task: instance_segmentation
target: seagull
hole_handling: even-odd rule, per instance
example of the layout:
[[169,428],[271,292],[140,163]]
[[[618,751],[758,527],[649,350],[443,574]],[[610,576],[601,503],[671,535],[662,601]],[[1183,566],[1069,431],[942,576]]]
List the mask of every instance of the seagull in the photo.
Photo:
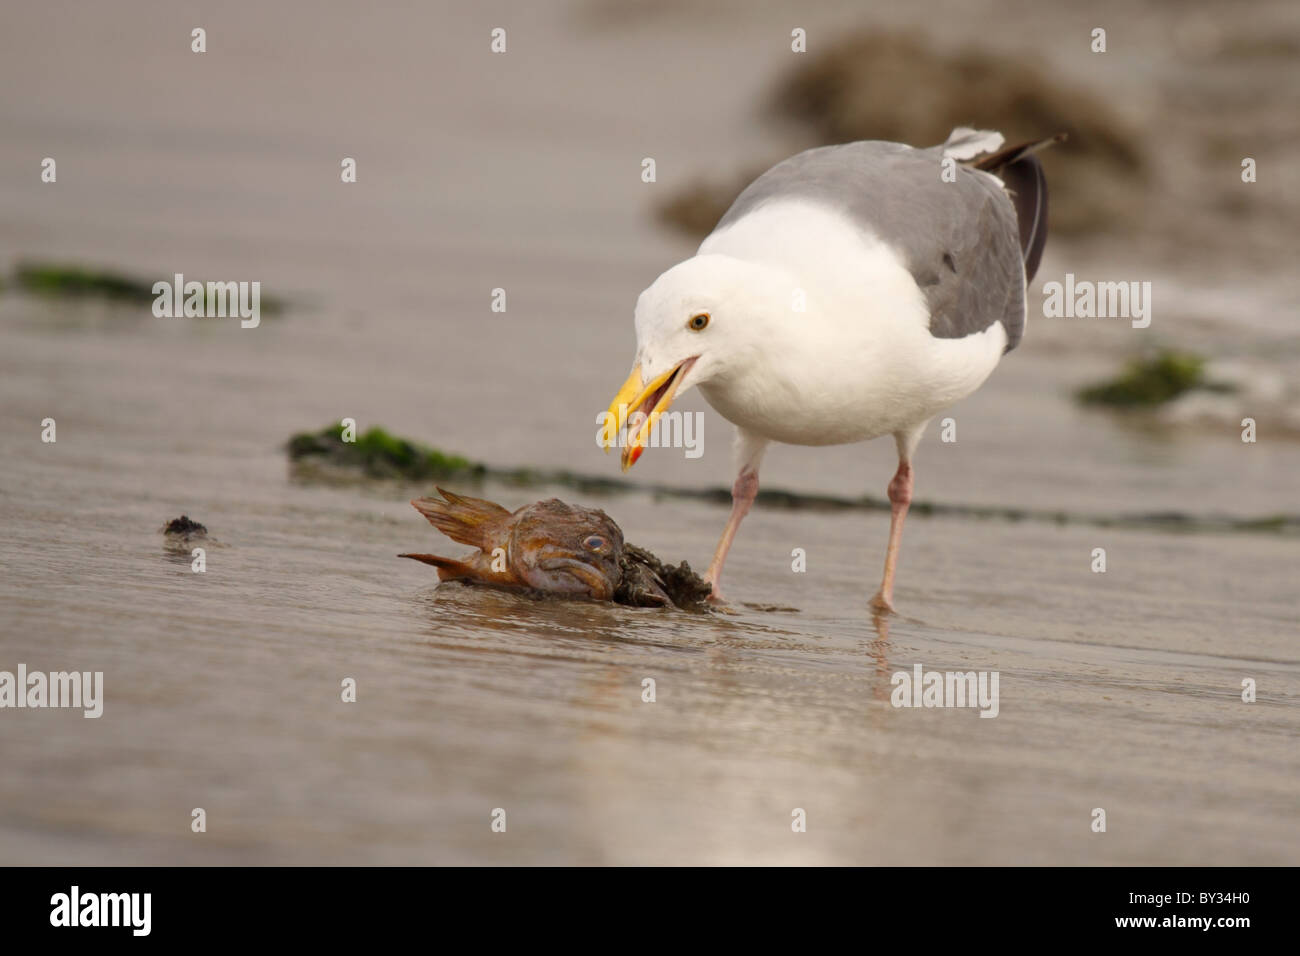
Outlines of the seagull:
[[866,141],[809,149],[770,168],[742,192],[692,257],[663,272],[639,297],[634,311],[637,348],[632,371],[609,407],[600,438],[606,449],[621,444],[624,472],[639,459],[658,420],[679,393],[696,385],[712,408],[736,426],[731,512],[705,577],[720,602],[722,569],[739,527],[757,497],[760,462],[770,442],[809,446],[854,443],[892,434],[899,465],[887,488],[892,517],[881,586],[869,603],[879,613],[893,612],[893,591],[904,521],[913,495],[913,456],[927,423],[940,411],[973,393],[1022,337],[1026,326],[1026,286],[1036,271],[1046,239],[1047,185],[1035,151],[1065,136],[1004,148],[1001,133],[960,127],[940,146],[922,149],[892,142]]

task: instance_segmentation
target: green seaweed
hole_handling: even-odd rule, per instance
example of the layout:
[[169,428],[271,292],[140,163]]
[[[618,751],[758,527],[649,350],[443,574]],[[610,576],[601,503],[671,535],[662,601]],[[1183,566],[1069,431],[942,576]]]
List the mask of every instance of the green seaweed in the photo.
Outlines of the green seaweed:
[[66,266],[47,263],[25,263],[17,266],[12,280],[16,286],[29,292],[41,295],[79,298],[96,297],[118,301],[153,302],[152,283],[114,273],[77,266]]
[[1096,405],[1126,409],[1149,408],[1161,405],[1193,389],[1208,388],[1221,391],[1229,387],[1205,382],[1205,359],[1192,353],[1164,350],[1154,355],[1129,360],[1120,374],[1113,379],[1082,388],[1077,393],[1078,400],[1085,405]]
[[[97,298],[121,303],[152,304],[157,298],[152,281],[129,276],[116,272],[77,265],[69,265],[46,262],[25,262],[16,266],[12,278],[15,287],[32,294],[56,298],[83,299]],[[285,310],[283,300],[263,294],[259,296],[259,313],[263,316],[278,315]],[[168,276],[161,280],[171,283],[172,277]],[[215,307],[209,297],[209,307]],[[203,283],[206,293],[207,284]]]
[[357,435],[352,442],[343,441],[344,426],[341,421],[314,433],[298,433],[291,438],[287,447],[290,458],[295,461],[311,459],[342,468],[360,470],[370,478],[397,478],[415,481],[481,478],[486,472],[485,466],[416,442],[394,436],[377,426]]
[[[286,448],[295,466],[315,462],[363,477],[480,484],[487,480],[515,487],[562,488],[581,494],[647,494],[656,500],[684,500],[730,507],[731,490],[724,487],[681,487],[554,469],[491,466],[445,453],[419,443],[394,437],[380,428],[372,428],[353,443],[343,443],[341,422],[317,432],[294,435]],[[921,500],[912,502],[911,513],[918,516],[1095,526],[1141,528],[1172,532],[1235,532],[1300,535],[1300,515],[1275,515],[1251,518],[1205,515],[1177,512],[1104,515],[1000,506],[965,505]],[[767,488],[760,490],[757,499],[760,507],[823,512],[865,511],[890,512],[889,500],[871,495],[850,497]],[[296,470],[295,480],[312,482],[336,478],[327,470]]]

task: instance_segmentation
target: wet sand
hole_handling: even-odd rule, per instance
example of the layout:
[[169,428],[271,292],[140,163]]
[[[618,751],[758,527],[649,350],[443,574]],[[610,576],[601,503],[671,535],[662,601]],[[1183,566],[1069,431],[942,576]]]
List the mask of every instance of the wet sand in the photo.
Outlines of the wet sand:
[[[887,516],[758,510],[746,522],[727,569],[734,614],[701,615],[552,602],[455,586],[435,588],[430,570],[394,556],[445,544],[405,502],[428,489],[393,483],[328,486],[292,482],[281,445],[291,434],[347,415],[485,461],[617,474],[595,447],[596,417],[631,362],[634,295],[690,247],[655,227],[648,192],[711,163],[728,170],[780,141],[752,118],[765,77],[719,16],[682,40],[671,20],[619,26],[580,4],[563,16],[519,14],[509,56],[490,62],[478,17],[430,10],[423,42],[409,15],[380,14],[357,36],[349,14],[257,11],[208,22],[211,53],[197,66],[183,41],[191,25],[143,4],[128,29],[98,10],[66,22],[54,4],[14,14],[31,42],[5,53],[0,238],[2,257],[81,259],[146,275],[256,279],[297,306],[249,331],[228,320],[162,320],[140,310],[0,294],[0,669],[104,670],[106,712],[0,711],[0,861],[8,863],[881,863],[1294,864],[1300,856],[1296,538],[919,517],[909,521],[897,595],[900,614],[881,628],[865,609],[883,558]],[[1032,318],[1028,338],[977,395],[957,408],[958,442],[942,444],[933,425],[918,458],[918,497],[943,502],[1117,515],[1153,510],[1244,517],[1296,512],[1300,444],[1191,431],[1153,433],[1073,406],[1070,389],[1112,369],[1129,331]],[[635,494],[580,498],[609,511],[631,541],[702,568],[727,514],[718,506]],[[843,495],[881,494],[893,468],[889,442],[834,449],[773,448],[763,475],[770,486]],[[924,668],[1000,672],[1000,713],[892,708],[890,675]],[[728,484],[730,428],[693,394],[681,406],[706,413],[704,456],[652,449],[636,477],[690,488]],[[160,525],[185,511],[212,530],[206,574],[164,548]],[[707,106],[677,112],[700,79],[656,67],[655,41],[683,56],[713,48]],[[1219,292],[1242,316],[1292,290],[1236,270]],[[1231,311],[1182,331],[1171,313],[1162,334],[1240,349],[1244,328]],[[1141,253],[1051,248],[1044,271]],[[1247,346],[1294,361],[1293,339],[1258,322]],[[512,508],[561,489],[477,488]],[[58,186],[40,188],[32,155],[59,158]],[[357,186],[338,184],[338,160],[359,157]],[[641,157],[659,159],[660,184],[639,182]],[[508,312],[490,313],[490,289],[508,288]],[[58,443],[38,441],[43,417],[58,420]],[[190,833],[191,808],[207,809],[208,833]],[[339,701],[342,678],[358,681],[358,703]],[[1108,833],[1090,832],[1092,808],[1107,809]],[[808,833],[790,832],[794,807],[807,810]],[[1242,678],[1257,680],[1258,702],[1240,701]],[[1089,570],[1095,547],[1107,548],[1107,573]],[[495,807],[508,811],[507,834],[489,829]],[[791,572],[791,549],[807,550],[807,572]],[[1210,280],[1188,268],[1183,296]],[[643,678],[656,680],[657,701],[642,702]]]

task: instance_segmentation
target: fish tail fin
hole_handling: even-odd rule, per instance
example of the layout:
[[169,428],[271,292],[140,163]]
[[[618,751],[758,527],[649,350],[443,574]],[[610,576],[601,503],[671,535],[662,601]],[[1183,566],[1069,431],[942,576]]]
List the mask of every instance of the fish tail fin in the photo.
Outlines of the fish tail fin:
[[429,554],[409,553],[398,554],[398,557],[409,558],[438,567],[438,577],[442,581],[476,577],[477,573],[474,568],[462,561]]
[[1001,179],[1011,197],[1016,210],[1022,251],[1027,281],[1032,281],[1039,265],[1047,237],[1048,194],[1046,180],[1041,164],[1034,153],[1043,148],[1063,141],[1067,138],[1064,132],[1046,139],[1022,143],[982,158],[972,164],[975,168],[991,173]]
[[436,528],[453,540],[489,551],[504,522],[512,514],[504,508],[490,501],[455,494],[439,487],[438,491],[444,500],[430,497],[417,498],[409,502]]

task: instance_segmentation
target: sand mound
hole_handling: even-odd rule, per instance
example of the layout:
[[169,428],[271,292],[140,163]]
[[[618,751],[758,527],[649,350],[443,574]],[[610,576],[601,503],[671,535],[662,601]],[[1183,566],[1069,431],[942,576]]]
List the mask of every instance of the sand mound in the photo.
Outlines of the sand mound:
[[[1043,64],[981,51],[937,52],[916,36],[868,33],[851,36],[824,54],[805,58],[778,83],[765,112],[773,119],[789,120],[806,133],[805,147],[877,138],[925,146],[942,142],[954,126],[1001,129],[1010,144],[1067,131],[1069,142],[1042,154],[1051,189],[1051,228],[1062,235],[1125,230],[1140,220],[1145,163],[1137,138],[1114,111],[1096,97],[1056,81]],[[706,234],[742,188],[781,156],[773,156],[770,162],[741,172],[720,183],[694,183],[659,208],[662,219],[694,235]]]

